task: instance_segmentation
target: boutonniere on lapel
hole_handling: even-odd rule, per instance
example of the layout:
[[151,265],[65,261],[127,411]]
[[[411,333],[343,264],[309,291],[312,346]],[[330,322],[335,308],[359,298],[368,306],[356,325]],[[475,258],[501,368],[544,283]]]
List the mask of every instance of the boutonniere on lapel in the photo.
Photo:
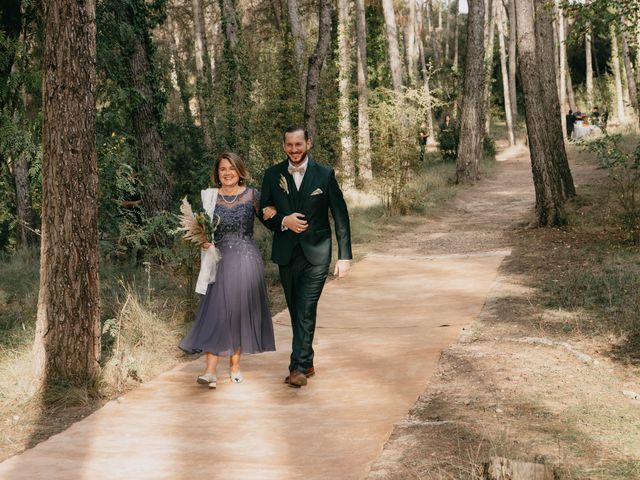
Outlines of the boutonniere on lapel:
[[287,181],[283,174],[280,175],[280,180],[279,185],[285,192],[288,196],[289,194],[289,189]]

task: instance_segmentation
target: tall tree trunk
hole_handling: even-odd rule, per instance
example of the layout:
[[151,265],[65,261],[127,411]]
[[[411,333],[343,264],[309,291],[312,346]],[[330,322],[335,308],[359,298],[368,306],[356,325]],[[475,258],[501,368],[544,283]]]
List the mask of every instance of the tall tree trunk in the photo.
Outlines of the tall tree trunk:
[[444,50],[443,61],[446,65],[450,56],[450,11],[451,5],[449,4],[449,0],[444,0],[446,1],[445,6],[445,17],[444,40]]
[[512,109],[510,104],[511,98],[509,88],[509,77],[508,72],[506,48],[504,36],[504,21],[505,17],[504,8],[500,0],[498,1],[497,8],[497,15],[498,35],[500,55],[501,74],[502,80],[504,105],[505,117],[509,142],[511,146],[515,146],[515,135],[513,127]]
[[394,91],[402,91],[403,86],[402,73],[402,69],[398,44],[397,26],[393,4],[393,0],[382,0],[382,4],[386,31],[389,59]]
[[43,113],[42,226],[40,282],[34,351],[36,376],[44,387],[60,382],[84,386],[95,380],[99,374],[100,338],[100,312],[99,303],[97,193],[98,170],[96,148],[96,108],[95,103],[96,81],[95,0],[79,0],[72,2],[61,0],[44,0]]
[[541,97],[545,105],[548,118],[545,124],[547,132],[549,151],[549,156],[553,161],[560,178],[562,201],[575,195],[575,189],[564,145],[564,138],[561,127],[565,124],[557,95],[556,78],[553,70],[555,64],[551,60],[554,51],[553,28],[554,21],[552,12],[548,7],[548,0],[534,0],[536,15],[535,27],[537,54],[541,70],[541,77],[543,84],[543,91],[550,93]]
[[625,122],[626,118],[624,105],[621,73],[620,68],[617,34],[614,22],[610,26],[611,50],[612,67],[614,71],[614,78],[616,97],[616,114],[619,121],[621,123]]
[[454,4],[453,14],[454,22],[454,36],[453,40],[454,44],[453,65],[454,70],[458,70],[459,62],[459,14],[458,16],[459,8],[459,2],[460,1],[456,0]]
[[517,122],[518,113],[516,83],[517,65],[516,42],[516,28],[515,5],[515,0],[508,0],[509,41],[508,45],[509,75],[509,87],[513,122]]
[[370,130],[369,126],[368,89],[367,56],[367,39],[366,24],[365,5],[364,0],[355,0],[357,40],[357,80],[358,104],[358,177],[364,181],[372,179]]
[[[564,13],[560,5],[560,0],[555,0],[555,7],[557,15],[557,23],[556,23],[559,55],[557,64],[559,68],[559,80],[558,84],[560,105],[562,113],[567,113],[569,106],[567,99],[567,92],[566,87],[567,83],[566,78],[566,67],[567,63],[566,56],[565,31]],[[564,134],[566,138],[566,126],[564,122],[562,122]]]
[[194,31],[194,41],[197,81],[197,95],[199,111],[199,117],[203,133],[204,141],[208,150],[212,150],[213,146],[210,129],[211,125],[209,100],[212,89],[208,48],[205,34],[204,17],[201,0],[192,0],[192,7]]
[[[553,28],[547,11],[546,18],[541,10],[544,6],[536,0],[536,9],[533,0],[515,0],[518,54],[525,105],[525,115],[529,140],[533,177],[536,196],[536,216],[538,226],[555,226],[567,222],[563,205],[565,199],[562,176],[558,161],[554,156],[565,153],[560,124],[560,111],[554,68],[549,69],[554,57],[553,34],[549,35],[549,29]],[[554,110],[548,110],[551,104],[557,105]],[[546,30],[547,38],[543,38],[542,34]],[[557,132],[550,136],[552,129]],[[548,25],[541,25],[546,21]]]
[[591,111],[594,105],[593,94],[593,75],[592,52],[592,39],[590,31],[591,29],[589,25],[588,31],[585,35],[585,49],[586,71],[586,89],[587,103],[588,111]]
[[304,44],[305,35],[304,28],[300,19],[298,4],[297,0],[287,0],[287,5],[289,18],[289,22],[294,43],[294,47],[296,59],[296,63],[298,67],[298,77],[301,90],[302,98],[305,98],[307,80],[306,79],[306,60]]
[[304,121],[310,137],[315,141],[317,132],[316,116],[320,85],[320,74],[330,45],[332,25],[332,5],[331,0],[319,0],[319,19],[318,42],[314,53],[310,56],[308,70]]
[[484,93],[485,133],[488,134],[490,130],[491,114],[491,91],[493,72],[494,50],[495,28],[495,12],[497,0],[486,0],[485,11],[487,15],[485,25],[485,72]]
[[427,24],[426,31],[430,39],[431,43],[431,48],[434,61],[435,61],[437,65],[440,61],[440,57],[438,45],[436,28],[435,28],[432,16],[431,4],[431,0],[425,0],[425,16],[427,20]]
[[483,155],[484,127],[484,87],[485,77],[484,62],[485,54],[484,33],[485,11],[484,0],[468,0],[469,10],[468,19],[465,68],[459,143],[456,170],[456,183],[466,183],[476,180],[478,173],[478,164]]
[[640,112],[638,106],[637,91],[637,87],[634,75],[634,70],[631,61],[630,51],[627,40],[627,35],[624,27],[625,23],[624,18],[620,15],[620,23],[621,27],[620,30],[622,49],[622,54],[624,63],[627,82],[629,93],[629,99],[638,120],[640,120]]
[[[187,82],[182,61],[180,57],[180,48],[181,42],[179,29],[173,16],[168,16],[168,34],[173,66],[175,70],[176,86],[178,95],[179,95],[185,119],[189,125],[193,125],[193,119],[190,104],[190,98],[187,89]],[[205,144],[208,148],[211,144],[211,138],[207,139],[208,130],[202,129],[205,136]]]
[[405,27],[405,44],[407,63],[407,69],[410,86],[416,86],[418,79],[419,58],[418,57],[416,37],[416,4],[415,0],[409,0],[408,5],[409,15]]
[[338,81],[339,85],[339,127],[341,143],[341,154],[340,167],[343,173],[344,179],[344,184],[348,187],[353,187],[355,184],[355,166],[352,160],[352,131],[350,121],[350,92],[351,64],[349,42],[350,19],[349,4],[349,0],[338,0],[338,37],[339,71]]
[[165,147],[160,134],[160,116],[154,103],[154,90],[150,82],[152,76],[149,52],[151,38],[146,34],[136,42],[130,62],[131,78],[136,96],[133,100],[133,123],[138,149],[138,172],[143,186],[141,194],[143,209],[150,215],[155,215],[161,212],[169,210],[170,204],[171,185],[166,163]]

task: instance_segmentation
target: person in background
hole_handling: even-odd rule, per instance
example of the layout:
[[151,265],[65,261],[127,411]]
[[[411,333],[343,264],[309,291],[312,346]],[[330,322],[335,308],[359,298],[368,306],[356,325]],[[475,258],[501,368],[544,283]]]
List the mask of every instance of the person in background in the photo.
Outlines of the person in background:
[[571,109],[570,109],[568,113],[565,117],[566,124],[567,138],[571,140],[574,130],[574,126],[576,121],[576,117]]

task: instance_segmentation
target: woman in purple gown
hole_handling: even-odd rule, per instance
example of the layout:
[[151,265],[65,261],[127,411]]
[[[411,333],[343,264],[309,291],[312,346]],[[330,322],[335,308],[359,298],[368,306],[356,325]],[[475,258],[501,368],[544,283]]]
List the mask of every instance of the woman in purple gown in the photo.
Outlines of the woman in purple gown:
[[[219,189],[214,212],[221,219],[214,235],[214,241],[221,254],[221,259],[218,264],[215,282],[208,285],[206,294],[201,300],[194,324],[189,332],[179,345],[181,349],[189,353],[205,353],[206,360],[205,373],[197,377],[197,382],[213,388],[217,386],[216,368],[220,356],[230,356],[230,381],[237,383],[244,379],[240,370],[240,354],[258,353],[275,350],[273,325],[268,305],[262,257],[253,239],[254,218],[259,214],[259,191],[247,186],[248,173],[242,159],[234,153],[223,153],[217,158],[212,173],[212,180]],[[203,249],[212,248],[213,244],[204,244]]]

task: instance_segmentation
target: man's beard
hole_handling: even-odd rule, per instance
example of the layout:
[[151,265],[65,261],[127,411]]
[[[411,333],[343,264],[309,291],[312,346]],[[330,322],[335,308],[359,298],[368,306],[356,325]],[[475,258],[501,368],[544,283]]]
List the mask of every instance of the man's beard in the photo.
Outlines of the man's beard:
[[295,162],[291,157],[288,153],[287,155],[289,161],[295,164],[300,164],[304,162],[307,157],[308,153],[308,150],[305,150],[305,151],[302,155],[299,161]]

